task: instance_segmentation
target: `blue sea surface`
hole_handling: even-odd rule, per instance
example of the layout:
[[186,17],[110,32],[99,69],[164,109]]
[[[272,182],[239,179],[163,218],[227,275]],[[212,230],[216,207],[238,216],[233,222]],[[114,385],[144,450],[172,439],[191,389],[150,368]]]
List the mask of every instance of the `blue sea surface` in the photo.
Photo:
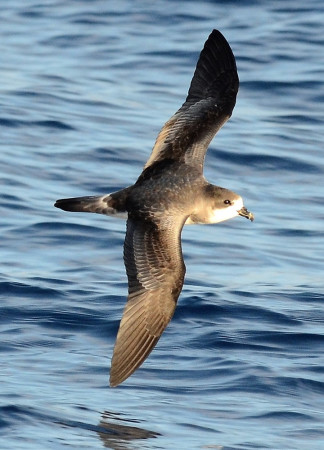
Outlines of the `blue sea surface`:
[[[121,0],[117,1],[12,0],[1,5],[0,50],[0,174],[1,178],[0,301],[0,448],[4,450],[83,449],[221,449],[322,450],[324,446],[324,103],[324,5],[322,0],[250,1]],[[240,192],[247,208],[255,214],[255,223],[239,218],[216,225],[184,227],[182,238],[187,274],[175,316],[147,361],[122,386],[112,389],[107,385],[113,346],[128,291],[123,258],[124,221],[99,215],[66,213],[52,206],[57,198],[108,193],[134,183],[148,158],[160,127],[183,104],[200,50],[213,28],[219,29],[229,41],[237,60],[241,86],[232,118],[213,140],[206,158],[205,175],[210,182]]]

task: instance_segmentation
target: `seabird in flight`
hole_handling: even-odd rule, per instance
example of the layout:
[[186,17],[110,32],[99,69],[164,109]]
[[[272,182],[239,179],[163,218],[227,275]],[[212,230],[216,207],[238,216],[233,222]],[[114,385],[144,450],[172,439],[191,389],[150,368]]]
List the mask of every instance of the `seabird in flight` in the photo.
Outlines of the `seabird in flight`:
[[184,281],[185,269],[181,246],[181,232],[184,224],[202,224],[217,223],[240,215],[252,221],[255,217],[244,207],[242,197],[227,189],[210,184],[203,176],[203,168],[206,151],[215,134],[231,116],[236,100],[239,84],[235,59],[228,42],[219,31],[214,30],[208,38],[199,58],[185,103],[164,125],[157,138],[151,154],[141,174],[134,185],[110,194],[57,200],[55,206],[66,211],[96,213],[127,218],[127,228],[124,246],[124,259],[128,280],[128,298],[119,327],[111,364],[110,385],[117,386],[131,375],[149,355],[173,316]]

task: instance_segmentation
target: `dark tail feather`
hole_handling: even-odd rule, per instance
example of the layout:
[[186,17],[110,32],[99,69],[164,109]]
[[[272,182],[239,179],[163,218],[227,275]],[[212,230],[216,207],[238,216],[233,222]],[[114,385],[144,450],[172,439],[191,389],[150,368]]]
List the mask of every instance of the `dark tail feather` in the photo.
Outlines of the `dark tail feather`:
[[95,213],[114,216],[118,218],[127,218],[127,212],[116,203],[109,193],[102,196],[90,196],[64,199],[60,199],[55,202],[54,206],[61,209],[65,211],[78,212],[82,212]]
[[109,205],[111,198],[109,194],[102,196],[92,196],[73,198],[64,199],[60,199],[55,202],[54,206],[61,209],[65,211],[78,212],[86,212],[104,214],[116,214],[117,211],[111,206]]

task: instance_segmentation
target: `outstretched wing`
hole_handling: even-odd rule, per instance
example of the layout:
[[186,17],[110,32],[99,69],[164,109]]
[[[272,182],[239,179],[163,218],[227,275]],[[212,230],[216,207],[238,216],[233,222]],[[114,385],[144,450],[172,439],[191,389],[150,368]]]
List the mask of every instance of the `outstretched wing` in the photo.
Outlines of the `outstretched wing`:
[[198,165],[202,168],[208,145],[216,133],[230,117],[236,101],[239,83],[234,55],[227,41],[219,31],[213,30],[206,42],[198,61],[185,103],[170,119],[163,127],[158,136],[150,157],[145,165],[144,170],[156,162],[165,159],[175,159]]
[[127,229],[124,247],[124,259],[128,278],[129,292],[128,300],[122,318],[117,336],[111,365],[110,380],[110,386],[116,386],[125,380],[142,364],[154,347],[174,314],[176,303],[183,285],[185,270],[182,254],[180,236],[184,221],[180,223],[173,223],[169,220],[165,220],[157,224],[150,221],[128,218]]

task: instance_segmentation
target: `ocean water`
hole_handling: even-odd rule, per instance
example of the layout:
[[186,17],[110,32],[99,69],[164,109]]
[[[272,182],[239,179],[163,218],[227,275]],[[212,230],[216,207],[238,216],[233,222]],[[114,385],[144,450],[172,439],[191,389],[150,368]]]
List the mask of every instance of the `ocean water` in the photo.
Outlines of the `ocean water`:
[[[324,8],[322,0],[274,2],[224,1],[109,1],[13,0],[0,6],[0,173],[1,177],[0,304],[0,448],[6,450],[37,449],[279,449],[324,449],[324,224],[324,117],[323,46]],[[217,27],[228,39],[236,56],[241,85],[233,116],[212,142],[206,159],[205,176],[212,182],[239,192],[255,216],[254,224],[239,218],[218,225],[186,227],[183,232],[183,250],[188,273],[174,318],[146,363],[131,377],[115,390],[108,387],[110,359],[128,288],[122,256],[125,222],[98,215],[69,214],[52,207],[57,198],[106,193],[134,183],[147,159],[159,129],[184,101],[200,50],[212,29]]]

